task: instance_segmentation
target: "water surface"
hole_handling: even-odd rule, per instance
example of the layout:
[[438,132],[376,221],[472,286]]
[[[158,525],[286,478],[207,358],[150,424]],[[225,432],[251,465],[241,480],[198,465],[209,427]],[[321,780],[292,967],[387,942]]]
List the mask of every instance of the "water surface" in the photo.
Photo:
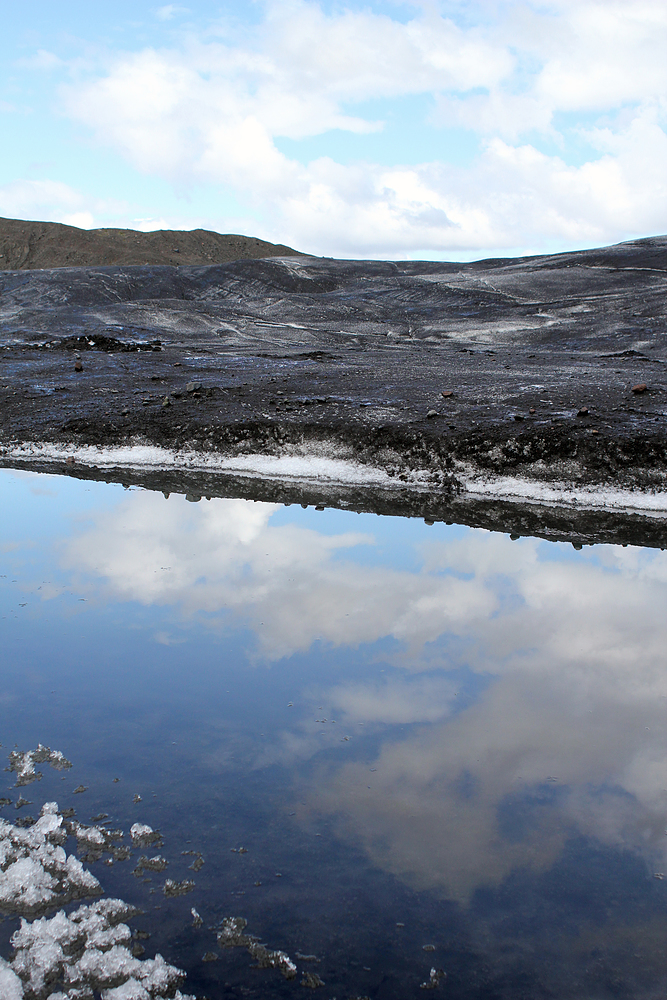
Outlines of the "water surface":
[[[65,774],[49,770],[22,794],[30,801],[17,814],[38,816],[41,803],[52,798],[86,822],[102,813],[123,830],[138,821],[162,830],[167,873],[133,876],[135,861],[91,864],[106,891],[142,908],[135,925],[151,934],[145,947],[188,971],[187,992],[216,998],[298,996],[303,971],[317,972],[323,999],[420,997],[432,967],[446,971],[434,994],[457,998],[657,998],[667,986],[667,670],[667,556],[663,551],[609,546],[573,547],[455,526],[236,500],[188,501],[183,497],[6,470],[0,472],[0,589],[2,742],[6,748],[58,747],[75,765]],[[288,983],[274,970],[256,969],[244,949],[217,949],[214,926],[227,916],[243,916],[251,933],[296,959],[300,976]],[[194,891],[172,900],[161,892],[165,876],[195,881]],[[0,793],[13,799],[1,814],[16,821],[14,775],[6,774]],[[3,955],[17,921],[7,919],[0,933]],[[192,927],[193,905],[204,919],[203,928]],[[193,871],[193,853],[201,852],[205,864]]]

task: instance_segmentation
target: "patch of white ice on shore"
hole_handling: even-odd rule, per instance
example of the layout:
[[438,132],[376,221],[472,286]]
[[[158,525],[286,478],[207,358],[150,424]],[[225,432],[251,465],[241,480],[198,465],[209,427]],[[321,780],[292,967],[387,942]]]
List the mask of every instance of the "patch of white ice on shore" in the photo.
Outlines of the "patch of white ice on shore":
[[[146,445],[111,446],[106,447],[65,445],[46,443],[24,443],[0,449],[0,454],[8,458],[18,460],[66,461],[70,459],[83,466],[104,468],[169,469],[209,472],[230,473],[247,477],[351,485],[376,485],[396,488],[397,482],[381,468],[365,465],[336,453],[334,444],[316,450],[300,452],[296,450],[288,451],[279,456],[255,454],[228,456],[215,452],[176,450]],[[415,484],[422,478],[415,473]]]
[[0,819],[0,911],[25,915],[35,914],[70,901],[99,894],[102,890],[99,882],[74,856],[68,856],[63,848],[67,833],[56,803],[47,803],[42,807],[40,819],[31,827],[18,827]]
[[602,485],[575,485],[565,482],[546,482],[518,477],[482,476],[470,470],[463,474],[457,473],[469,496],[481,497],[512,501],[520,501],[545,505],[571,506],[579,509],[610,510],[641,513],[647,515],[664,515],[667,511],[667,490],[620,489]]

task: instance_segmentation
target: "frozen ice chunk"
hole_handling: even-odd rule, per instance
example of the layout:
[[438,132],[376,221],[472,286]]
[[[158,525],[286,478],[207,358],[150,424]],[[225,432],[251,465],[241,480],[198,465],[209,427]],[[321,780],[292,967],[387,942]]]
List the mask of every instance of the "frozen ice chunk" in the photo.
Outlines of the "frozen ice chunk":
[[5,1000],[23,1000],[24,994],[22,982],[5,961],[0,957],[0,996]]
[[41,817],[30,827],[22,828],[0,819],[0,911],[28,916],[38,914],[72,900],[93,896],[102,891],[98,881],[74,856],[67,856],[62,846],[66,838],[66,831],[56,803],[47,803],[43,808]]
[[139,823],[134,823],[130,829],[130,835],[132,840],[133,846],[144,847],[153,844],[161,844],[162,838],[160,832],[152,829],[150,826]]
[[51,749],[39,744],[36,750],[28,751],[12,751],[9,755],[9,770],[17,773],[16,787],[26,786],[36,780],[40,780],[42,776],[41,772],[36,771],[35,764],[48,763],[57,770],[69,769],[73,766],[64,756],[61,751]]
[[[16,954],[8,968],[17,976],[30,996],[49,996],[49,1000],[61,997],[68,1000],[100,993],[103,1000],[153,1000],[174,996],[186,1000],[194,1000],[177,991],[186,974],[157,955],[154,959],[138,960],[130,951],[132,939],[130,928],[122,921],[137,911],[119,899],[106,899],[79,908],[70,914],[60,911],[52,918],[40,918],[30,923],[24,919],[11,939]],[[46,993],[54,988],[63,992]]]

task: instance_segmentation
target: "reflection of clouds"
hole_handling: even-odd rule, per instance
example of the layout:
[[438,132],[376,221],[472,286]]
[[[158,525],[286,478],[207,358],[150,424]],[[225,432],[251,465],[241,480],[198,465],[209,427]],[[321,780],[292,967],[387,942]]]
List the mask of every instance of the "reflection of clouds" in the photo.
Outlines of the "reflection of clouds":
[[374,542],[370,536],[352,532],[330,536],[293,525],[272,526],[269,519],[278,506],[241,500],[215,500],[194,505],[175,495],[166,503],[160,494],[133,491],[114,510],[96,512],[94,525],[67,542],[64,557],[67,567],[103,578],[112,598],[161,605],[178,605],[187,616],[199,612],[214,616],[225,607],[258,627],[262,651],[273,659],[309,648],[316,636],[336,644],[360,644],[388,635],[422,644],[450,628],[466,627],[490,614],[493,597],[471,581],[375,567],[364,567],[332,557],[340,550]]
[[[365,846],[375,863],[420,886],[440,886],[464,899],[480,884],[497,884],[516,867],[546,868],[557,858],[564,840],[573,830],[640,851],[651,864],[667,865],[667,732],[666,607],[667,559],[664,553],[606,548],[573,560],[551,561],[540,557],[555,551],[531,539],[515,544],[504,537],[472,532],[462,540],[428,549],[428,569],[470,574],[498,611],[474,627],[476,643],[465,647],[466,663],[474,670],[491,672],[496,678],[472,705],[452,718],[385,741],[373,764],[378,770],[369,778],[368,763],[352,763],[333,769],[327,782],[319,782],[315,802],[340,817],[341,829]],[[385,688],[367,718],[376,718],[382,704],[393,701]],[[397,685],[396,699],[400,699],[403,681],[388,681]],[[432,675],[411,678],[430,685]]]
[[[552,863],[573,830],[640,851],[650,863],[666,868],[667,786],[666,554],[607,546],[574,554],[564,547],[477,531],[423,548],[423,565],[418,571],[355,564],[353,546],[374,544],[371,537],[352,532],[330,536],[294,524],[272,525],[273,505],[220,500],[191,505],[180,498],[138,492],[127,495],[115,510],[96,512],[93,525],[65,544],[68,566],[102,578],[113,598],[178,607],[186,617],[201,613],[214,625],[222,610],[256,627],[263,654],[272,660],[310,647],[314,638],[349,647],[389,637],[399,641],[383,653],[396,667],[380,680],[362,676],[320,691],[318,703],[335,709],[337,725],[370,723],[377,736],[383,724],[415,725],[409,732],[385,734],[371,774],[366,763],[332,764],[313,797],[315,805],[338,816],[342,831],[363,845],[376,863],[421,886],[440,886],[464,899],[480,884],[496,884],[519,866],[541,870]],[[342,755],[352,745],[296,725],[266,752],[284,763],[313,754],[329,739]],[[484,675],[483,693],[459,712],[450,667]],[[158,642],[176,641],[177,630],[158,633]]]

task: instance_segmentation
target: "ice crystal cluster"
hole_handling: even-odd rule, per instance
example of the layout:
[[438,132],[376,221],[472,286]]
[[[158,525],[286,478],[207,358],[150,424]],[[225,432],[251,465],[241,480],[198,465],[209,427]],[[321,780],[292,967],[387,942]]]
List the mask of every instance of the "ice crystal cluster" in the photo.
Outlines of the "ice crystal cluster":
[[[98,996],[105,1000],[195,1000],[179,991],[186,974],[156,955],[154,959],[139,959],[132,954],[132,933],[125,921],[138,911],[119,899],[102,899],[85,904],[68,913],[62,907],[69,902],[102,894],[100,883],[75,856],[66,854],[64,846],[69,833],[93,857],[118,850],[112,842],[122,836],[122,832],[67,823],[54,801],[43,805],[39,819],[33,825],[20,827],[0,819],[0,912],[21,917],[21,924],[12,937],[13,956],[9,962],[0,957],[0,999],[5,1000],[91,1000]],[[46,761],[59,768],[71,766],[60,753],[41,746],[35,751],[11,754],[9,768],[17,773],[17,787],[38,779],[34,764]],[[150,828],[141,828],[144,840],[154,833]]]

